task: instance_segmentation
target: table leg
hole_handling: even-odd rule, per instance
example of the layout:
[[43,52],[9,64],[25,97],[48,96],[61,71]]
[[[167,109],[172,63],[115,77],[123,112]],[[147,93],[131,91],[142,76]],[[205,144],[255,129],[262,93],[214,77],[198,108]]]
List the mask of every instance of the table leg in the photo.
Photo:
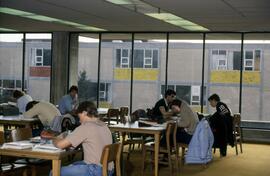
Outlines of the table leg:
[[155,160],[154,163],[155,169],[154,167],[155,171],[155,176],[158,176],[158,170],[159,172],[158,167],[159,152],[159,146],[160,138],[160,134],[159,133],[154,135],[155,141],[155,152],[154,156]]
[[62,160],[53,160],[52,163],[52,175],[55,176],[60,176],[61,161]]
[[121,176],[126,176],[125,165],[125,164],[123,156],[124,145],[126,136],[126,132],[121,132],[122,140],[121,146],[121,150],[122,154],[120,159],[121,161]]

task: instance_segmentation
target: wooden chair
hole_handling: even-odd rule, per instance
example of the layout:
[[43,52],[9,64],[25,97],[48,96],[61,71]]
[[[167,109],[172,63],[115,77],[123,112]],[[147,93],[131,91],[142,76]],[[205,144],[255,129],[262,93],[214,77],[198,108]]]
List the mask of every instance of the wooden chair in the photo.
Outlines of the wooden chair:
[[[20,175],[27,176],[27,165],[21,164],[8,163],[4,163],[3,160],[2,156],[0,156],[1,157],[0,172],[0,176],[13,176]],[[0,132],[0,144],[1,146],[4,142],[4,134],[1,130]]]
[[108,108],[107,117],[104,117],[105,121],[108,121],[108,125],[109,125],[113,122],[111,121],[115,122],[112,124],[116,124],[114,123],[118,124],[119,122],[120,113],[119,109],[115,108],[110,108],[109,110]]
[[241,117],[240,113],[237,113],[233,115],[233,133],[234,143],[236,151],[236,155],[238,155],[238,143],[240,146],[240,152],[243,153],[242,148],[242,141],[241,126]]
[[109,163],[114,161],[115,165],[116,176],[121,176],[120,162],[121,152],[121,144],[119,143],[113,143],[115,144],[106,145],[103,149],[103,150],[100,163],[102,164],[102,176],[107,176],[108,174],[108,165]]
[[[138,147],[139,147],[144,144],[144,136],[142,134],[136,133],[127,133],[128,137],[123,143],[123,145],[129,145],[128,151],[127,154],[127,160],[129,160],[131,151],[133,151],[136,143],[137,145],[138,143]],[[138,121],[139,119],[138,117],[132,114],[130,117],[130,121],[133,122]]]
[[[51,161],[46,160],[42,159],[30,158],[23,158],[15,161],[15,164],[26,164],[31,167],[31,174],[32,176],[36,176],[37,174],[37,168],[41,166],[45,166],[49,165]],[[16,141],[27,140],[31,138],[32,136],[32,129],[30,128],[18,128],[11,131],[11,137],[12,141]]]
[[[176,161],[175,164],[178,172],[179,168],[178,165],[179,165],[177,148],[176,141],[176,135],[175,137],[177,126],[175,122],[168,122],[166,129],[166,147],[164,147],[160,146],[159,153],[160,154],[164,154],[168,156],[168,161],[159,160],[159,163],[165,164],[169,165],[170,171],[170,175],[173,175],[172,159],[172,155],[176,155],[175,156]],[[146,156],[146,152],[149,151],[152,153],[154,152],[154,143],[152,142],[150,142],[143,145],[143,162],[142,171],[142,175],[144,175],[145,163]],[[171,136],[173,136],[173,141],[171,141]],[[153,162],[152,158],[151,161],[152,162]]]

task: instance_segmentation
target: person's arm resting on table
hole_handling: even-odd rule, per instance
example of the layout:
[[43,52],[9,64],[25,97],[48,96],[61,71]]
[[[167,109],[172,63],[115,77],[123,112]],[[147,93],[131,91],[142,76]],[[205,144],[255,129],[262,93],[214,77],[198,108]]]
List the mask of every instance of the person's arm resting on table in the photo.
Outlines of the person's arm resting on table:
[[173,112],[166,112],[166,111],[164,107],[165,106],[160,106],[159,109],[163,116],[163,117],[167,119],[168,118],[172,116],[173,114]]

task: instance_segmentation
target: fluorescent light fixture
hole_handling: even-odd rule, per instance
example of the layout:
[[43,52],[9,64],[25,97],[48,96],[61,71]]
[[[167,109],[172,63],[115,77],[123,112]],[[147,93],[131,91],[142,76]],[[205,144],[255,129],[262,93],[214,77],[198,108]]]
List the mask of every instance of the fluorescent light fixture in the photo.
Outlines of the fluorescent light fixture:
[[79,36],[79,42],[88,43],[98,43],[99,41],[99,39],[92,38],[88,37]]
[[8,31],[13,32],[11,31],[15,31],[17,30],[6,28],[4,28],[0,27],[0,31]]
[[119,5],[126,4],[131,4],[133,3],[129,0],[105,0],[111,3]]
[[168,20],[183,20],[182,18],[174,15],[170,13],[146,13],[145,15],[155,18],[161,20],[165,20],[163,21]]
[[37,14],[23,11],[15,9],[4,7],[0,7],[0,13],[4,13],[6,14],[18,16],[26,18],[28,18],[40,21],[51,22],[55,23],[60,24],[68,25],[76,28],[84,30],[99,31],[105,31],[105,29],[99,28],[92,26],[90,26],[73,22],[59,19]]
[[191,31],[208,31],[210,30],[206,28],[190,21],[183,18],[167,12],[144,2],[145,1],[139,0],[104,0],[106,1],[117,5],[134,11],[148,16],[165,22]]

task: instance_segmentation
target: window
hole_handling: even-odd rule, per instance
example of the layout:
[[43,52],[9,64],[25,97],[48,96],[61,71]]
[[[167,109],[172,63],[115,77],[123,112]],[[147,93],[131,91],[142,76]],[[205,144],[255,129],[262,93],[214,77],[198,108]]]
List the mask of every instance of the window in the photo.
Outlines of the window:
[[99,98],[100,101],[109,101],[110,93],[111,83],[100,83]]
[[[134,49],[134,68],[158,68],[158,50],[148,49]],[[116,52],[116,67],[125,68],[130,68],[131,64],[130,63],[130,58],[131,50],[125,49],[117,49]]]
[[227,70],[227,51],[225,50],[214,50],[212,51],[213,63],[213,68],[216,70]]
[[245,51],[244,56],[244,70],[249,71],[256,71],[260,70],[260,63],[261,51],[259,50],[251,51],[247,50],[249,51]]
[[51,64],[51,49],[37,48],[33,49],[35,50],[34,57],[34,66],[50,66]]
[[191,104],[194,105],[200,105],[200,86],[191,86],[191,96],[192,94],[191,99]]

